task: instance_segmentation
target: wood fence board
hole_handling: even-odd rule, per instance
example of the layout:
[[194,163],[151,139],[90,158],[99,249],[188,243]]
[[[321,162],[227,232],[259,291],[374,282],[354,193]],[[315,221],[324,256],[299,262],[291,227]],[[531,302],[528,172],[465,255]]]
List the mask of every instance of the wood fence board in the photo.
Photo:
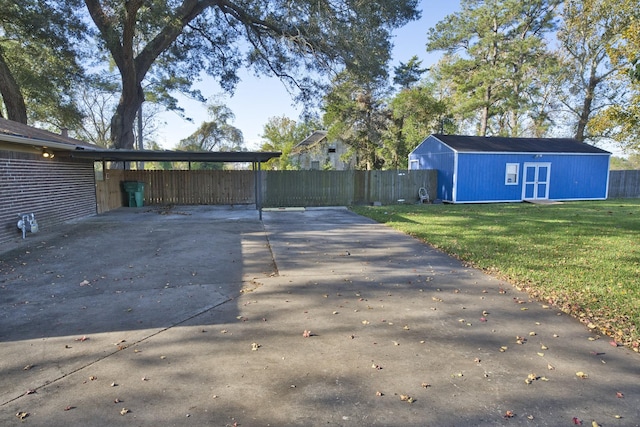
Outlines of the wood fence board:
[[[326,206],[340,206],[378,202],[389,204],[404,200],[405,204],[418,201],[418,189],[425,186],[431,195],[436,193],[436,171],[261,171],[258,179],[260,184],[262,205],[266,207],[301,206],[305,207]],[[123,170],[107,170],[104,181],[97,182],[99,213],[126,205],[128,201],[122,189],[122,181],[144,181],[144,205],[182,204],[189,205],[215,205],[255,204],[256,180],[253,171],[233,171],[207,170],[187,171],[143,170],[139,171]]]

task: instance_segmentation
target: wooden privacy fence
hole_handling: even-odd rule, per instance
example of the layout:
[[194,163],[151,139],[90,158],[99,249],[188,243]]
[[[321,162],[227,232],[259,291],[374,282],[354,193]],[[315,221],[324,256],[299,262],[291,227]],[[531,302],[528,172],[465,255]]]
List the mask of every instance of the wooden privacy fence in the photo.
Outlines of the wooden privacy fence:
[[[263,207],[303,206],[301,207],[365,204],[380,202],[384,204],[411,203],[418,201],[418,189],[424,186],[433,199],[436,192],[436,171],[261,171],[259,177],[260,200]],[[135,181],[144,182],[144,205],[185,204],[219,205],[256,204],[256,176],[253,171],[231,171],[199,170],[195,171],[157,170],[150,171],[106,170],[103,180],[97,180],[96,190],[99,213],[127,205],[127,199],[122,187],[123,181]]]
[[437,175],[436,171],[426,170],[417,171],[266,171],[263,176],[263,207],[301,206],[305,207],[318,206],[337,206],[367,204],[378,202],[383,204],[414,203],[419,200],[418,192],[421,187],[425,187],[430,195],[435,195]]
[[615,170],[610,171],[609,180],[609,185],[608,198],[640,198],[640,170]]

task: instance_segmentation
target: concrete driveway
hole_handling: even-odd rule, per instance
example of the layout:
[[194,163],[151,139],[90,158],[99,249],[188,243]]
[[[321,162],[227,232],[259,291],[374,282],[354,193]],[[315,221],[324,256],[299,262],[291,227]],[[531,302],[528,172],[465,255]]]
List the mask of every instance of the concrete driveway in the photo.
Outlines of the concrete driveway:
[[0,255],[0,425],[67,426],[223,426],[342,425],[419,426],[568,425],[635,426],[640,424],[640,357],[628,349],[612,346],[607,338],[594,335],[577,320],[533,300],[508,284],[470,268],[416,240],[342,209],[264,212],[262,223],[254,209],[179,206],[170,208],[125,208],[67,225],[60,230],[32,235]]

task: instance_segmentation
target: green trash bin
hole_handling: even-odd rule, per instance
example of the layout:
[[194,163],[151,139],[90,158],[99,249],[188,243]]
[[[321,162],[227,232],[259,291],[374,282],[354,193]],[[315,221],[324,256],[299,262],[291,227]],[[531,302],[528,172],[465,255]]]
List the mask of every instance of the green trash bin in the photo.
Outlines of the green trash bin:
[[127,181],[123,182],[123,189],[127,192],[128,198],[128,203],[129,207],[142,207],[144,199],[144,182],[132,181]]

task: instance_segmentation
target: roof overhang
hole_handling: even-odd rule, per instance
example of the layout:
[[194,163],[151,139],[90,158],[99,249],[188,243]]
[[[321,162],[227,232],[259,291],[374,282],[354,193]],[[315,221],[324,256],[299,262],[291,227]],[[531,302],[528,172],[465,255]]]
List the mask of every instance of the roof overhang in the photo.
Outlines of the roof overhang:
[[99,149],[93,150],[56,151],[56,155],[69,158],[99,161],[151,161],[168,162],[177,161],[200,162],[264,162],[281,156],[282,152],[219,152],[197,151],[173,151],[169,150],[163,151],[141,150]]

